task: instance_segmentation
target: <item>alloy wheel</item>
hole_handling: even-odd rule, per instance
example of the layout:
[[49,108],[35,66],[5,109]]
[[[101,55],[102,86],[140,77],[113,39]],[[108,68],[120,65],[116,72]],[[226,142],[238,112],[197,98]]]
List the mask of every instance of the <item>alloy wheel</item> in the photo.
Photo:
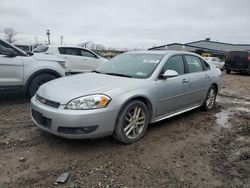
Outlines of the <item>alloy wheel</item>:
[[209,110],[210,109],[213,107],[215,101],[216,93],[215,89],[214,88],[210,88],[210,89],[207,96],[206,104]]
[[145,112],[143,108],[139,106],[135,106],[128,112],[125,118],[124,125],[124,132],[126,136],[130,139],[134,139],[138,137],[141,133],[142,132],[146,122],[146,117]]

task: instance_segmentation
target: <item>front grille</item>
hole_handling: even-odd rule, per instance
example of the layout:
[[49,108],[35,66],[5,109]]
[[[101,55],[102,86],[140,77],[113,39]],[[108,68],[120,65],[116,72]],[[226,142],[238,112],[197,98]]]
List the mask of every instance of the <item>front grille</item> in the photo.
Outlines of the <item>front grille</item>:
[[36,99],[41,103],[48,106],[55,108],[59,108],[60,104],[60,103],[46,99],[36,94]]
[[32,116],[37,123],[45,128],[50,129],[51,129],[52,120],[43,116],[41,113],[33,109],[32,110]]

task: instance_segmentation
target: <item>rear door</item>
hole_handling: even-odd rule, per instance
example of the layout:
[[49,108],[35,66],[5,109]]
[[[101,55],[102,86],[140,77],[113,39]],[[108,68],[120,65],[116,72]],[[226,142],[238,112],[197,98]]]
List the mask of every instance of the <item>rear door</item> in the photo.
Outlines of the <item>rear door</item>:
[[237,69],[243,69],[243,70],[248,68],[248,52],[238,52],[237,57],[237,59],[236,63]]
[[80,72],[82,68],[83,69],[85,68],[83,63],[82,62],[81,56],[79,48],[65,47],[59,47],[58,49],[61,56],[63,58],[67,61],[68,68],[72,71],[75,72]]
[[230,52],[228,55],[228,56],[225,63],[225,67],[228,68],[236,68],[237,56],[237,52]]
[[[22,56],[19,56],[11,57],[1,54],[1,51],[0,54],[0,89],[5,87],[8,86],[22,86],[23,84],[24,68],[22,60]],[[5,43],[0,40],[0,48],[2,47],[7,48],[11,48],[16,51],[15,49]]]
[[210,86],[211,78],[209,65],[208,65],[200,58],[196,56],[192,55],[184,55],[188,71],[189,87],[188,95],[187,99],[188,103],[188,106],[192,107],[193,106],[200,105],[203,101],[205,98],[207,91]]
[[67,64],[68,64],[70,70],[74,72],[83,72],[92,70],[99,66],[100,62],[97,56],[89,51],[81,48],[65,47],[59,47],[58,49],[63,58],[67,60]]

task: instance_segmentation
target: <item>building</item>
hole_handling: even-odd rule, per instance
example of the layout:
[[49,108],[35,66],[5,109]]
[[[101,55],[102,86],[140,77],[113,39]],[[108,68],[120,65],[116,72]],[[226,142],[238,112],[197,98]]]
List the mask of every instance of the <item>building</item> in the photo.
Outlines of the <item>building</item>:
[[250,51],[250,44],[233,44],[220,42],[212,41],[208,38],[204,39],[206,40],[201,40],[183,44],[179,43],[173,43],[165,45],[153,47],[148,50],[169,50],[184,51],[188,51],[197,53],[201,55],[215,56],[220,58],[224,60],[228,52],[233,51]]

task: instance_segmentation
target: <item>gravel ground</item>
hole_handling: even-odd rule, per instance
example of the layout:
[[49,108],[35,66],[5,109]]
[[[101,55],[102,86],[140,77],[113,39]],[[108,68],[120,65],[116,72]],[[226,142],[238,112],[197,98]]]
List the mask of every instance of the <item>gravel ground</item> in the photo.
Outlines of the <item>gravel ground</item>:
[[[40,130],[34,126],[30,118],[29,107],[29,100],[22,97],[5,96],[0,98],[0,187],[68,187],[72,188],[83,187],[207,187],[250,187],[250,77],[237,74],[224,75],[224,86],[217,100],[216,106],[212,111],[206,112],[197,109],[167,120],[154,124],[150,126],[144,139],[137,143],[130,145],[122,145],[110,137],[93,140],[68,140],[54,136]],[[70,173],[68,180],[62,184],[55,183],[58,176],[66,172]]]

